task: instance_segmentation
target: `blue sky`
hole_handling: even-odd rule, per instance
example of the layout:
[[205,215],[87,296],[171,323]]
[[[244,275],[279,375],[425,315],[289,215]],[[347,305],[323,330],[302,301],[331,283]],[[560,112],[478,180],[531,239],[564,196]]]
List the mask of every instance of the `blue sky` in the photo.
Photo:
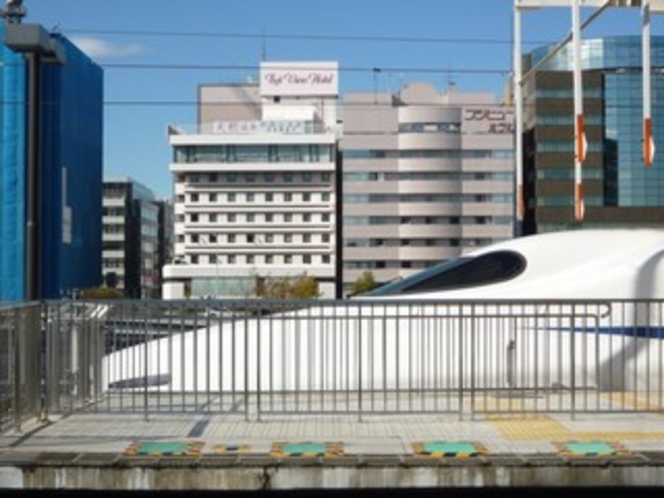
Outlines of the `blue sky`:
[[[431,81],[442,90],[453,80],[461,90],[493,92],[500,96],[512,65],[512,0],[412,0],[408,1],[338,0],[329,3],[306,0],[195,0],[189,2],[170,0],[23,0],[29,14],[23,22],[42,24],[47,30],[58,31],[74,41],[104,69],[105,103],[104,170],[106,176],[129,176],[148,186],[160,197],[171,197],[172,182],[168,167],[172,155],[166,136],[167,124],[190,125],[195,124],[197,90],[199,83],[238,82],[256,75],[260,58],[270,61],[339,61],[341,90],[397,90],[404,82]],[[571,25],[569,8],[549,8],[523,15],[524,49],[530,49],[542,43],[558,41],[568,35]],[[583,36],[640,34],[639,9],[613,9],[601,15]],[[664,33],[662,16],[655,16],[653,35]],[[583,18],[592,12],[584,9]]]

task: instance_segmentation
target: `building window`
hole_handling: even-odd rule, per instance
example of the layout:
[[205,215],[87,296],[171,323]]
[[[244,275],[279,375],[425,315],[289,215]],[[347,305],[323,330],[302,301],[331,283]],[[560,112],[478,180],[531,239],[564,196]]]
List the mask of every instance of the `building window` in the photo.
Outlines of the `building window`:
[[307,255],[303,255],[303,263],[306,264],[310,264],[312,263],[312,259],[310,254],[309,256],[307,253]]
[[227,198],[228,200],[228,202],[235,202],[236,200],[236,194],[234,193],[229,193]]
[[292,255],[285,255],[284,258],[284,263],[287,264],[292,264]]
[[228,243],[235,243],[236,239],[236,235],[234,234],[228,234]]

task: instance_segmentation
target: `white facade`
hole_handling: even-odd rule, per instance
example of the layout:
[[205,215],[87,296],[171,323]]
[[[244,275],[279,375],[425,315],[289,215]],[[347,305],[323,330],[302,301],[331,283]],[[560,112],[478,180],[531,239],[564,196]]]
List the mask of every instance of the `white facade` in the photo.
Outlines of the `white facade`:
[[322,297],[335,297],[336,197],[336,162],[338,71],[336,63],[264,63],[261,67],[261,84],[202,85],[199,89],[199,122],[195,131],[188,132],[178,127],[169,127],[169,140],[174,152],[174,162],[169,166],[174,178],[175,256],[173,263],[164,267],[163,297],[167,299],[208,296],[245,298],[255,296],[257,280],[309,276],[317,280]]

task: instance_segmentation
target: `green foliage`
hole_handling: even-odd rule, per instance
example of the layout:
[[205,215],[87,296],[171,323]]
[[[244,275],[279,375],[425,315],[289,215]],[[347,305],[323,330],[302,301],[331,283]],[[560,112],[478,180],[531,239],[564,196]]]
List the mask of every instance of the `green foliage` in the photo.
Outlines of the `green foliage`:
[[123,299],[124,295],[122,291],[118,289],[105,286],[99,286],[101,287],[85,289],[81,291],[80,296],[81,299],[103,300],[112,299]]
[[354,282],[351,284],[350,293],[351,296],[355,296],[363,294],[379,286],[379,285],[375,280],[373,273],[371,271],[367,270]]
[[255,291],[257,297],[267,299],[314,299],[320,297],[319,285],[315,278],[305,274],[298,277],[287,277],[275,279],[267,279],[257,277]]

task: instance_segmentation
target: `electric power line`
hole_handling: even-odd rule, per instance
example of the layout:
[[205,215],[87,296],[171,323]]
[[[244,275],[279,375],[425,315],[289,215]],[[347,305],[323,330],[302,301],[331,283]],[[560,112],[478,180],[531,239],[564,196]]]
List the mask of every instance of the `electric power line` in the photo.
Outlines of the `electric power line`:
[[[420,37],[382,36],[322,35],[304,34],[300,35],[253,33],[203,32],[183,32],[140,30],[110,30],[73,28],[65,29],[59,28],[58,32],[65,34],[80,34],[105,35],[158,37],[187,38],[216,38],[265,40],[270,39],[277,40],[341,42],[339,41],[355,42],[398,43],[447,44],[472,44],[495,45],[511,45],[512,41],[508,39],[455,38]],[[523,41],[523,45],[544,45],[552,43],[551,41]]]

